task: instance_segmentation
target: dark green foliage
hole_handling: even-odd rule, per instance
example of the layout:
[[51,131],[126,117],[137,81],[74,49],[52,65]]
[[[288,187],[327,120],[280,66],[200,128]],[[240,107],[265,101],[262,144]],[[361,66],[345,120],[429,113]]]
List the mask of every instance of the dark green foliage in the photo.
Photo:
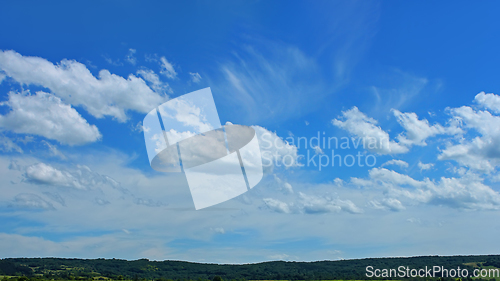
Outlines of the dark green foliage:
[[[21,276],[26,276],[30,277],[29,281],[53,279],[76,280],[104,280],[108,278],[115,280],[130,280],[179,281],[196,280],[201,281],[210,280],[214,281],[263,280],[349,280],[372,279],[366,277],[366,266],[372,266],[376,268],[396,268],[400,266],[408,266],[412,268],[422,268],[436,266],[442,266],[449,269],[459,267],[468,269],[471,274],[473,267],[466,267],[463,263],[482,262],[484,266],[492,265],[496,266],[500,265],[500,256],[496,255],[488,256],[456,256],[444,257],[434,256],[403,258],[387,258],[308,262],[290,262],[278,261],[253,264],[232,265],[205,264],[177,261],[150,261],[146,259],[130,261],[115,259],[94,259],[90,260],[78,259],[44,258],[13,258],[0,260],[0,275]],[[449,281],[445,277],[442,281]]]

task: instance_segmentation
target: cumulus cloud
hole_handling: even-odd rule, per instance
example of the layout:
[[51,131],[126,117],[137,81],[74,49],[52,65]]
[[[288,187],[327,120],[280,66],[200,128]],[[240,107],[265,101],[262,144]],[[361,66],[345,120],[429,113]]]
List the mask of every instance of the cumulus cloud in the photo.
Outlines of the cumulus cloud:
[[131,110],[144,113],[148,112],[153,108],[165,101],[165,97],[156,93],[147,86],[144,80],[133,75],[129,75],[127,79],[111,73],[107,70],[101,70],[97,78],[82,64],[73,60],[62,60],[57,66],[44,58],[24,56],[14,51],[0,51],[0,68],[5,74],[21,84],[42,86],[49,89],[56,95],[72,105],[84,107],[89,113],[97,118],[102,118],[106,116],[111,116],[122,122],[127,120],[127,110]]
[[313,214],[332,213],[344,211],[353,214],[358,214],[363,212],[363,210],[355,205],[351,200],[344,200],[337,198],[332,198],[328,196],[324,196],[308,195],[299,191],[296,202],[288,203],[272,198],[265,198],[264,201],[265,205],[271,210],[280,213],[292,213]]
[[407,147],[390,139],[389,134],[381,129],[377,124],[378,122],[374,119],[367,116],[356,107],[343,112],[339,119],[333,119],[332,124],[347,131],[351,134],[362,139],[363,146],[370,151],[381,154],[394,154],[405,153],[409,151]]
[[364,212],[355,205],[352,201],[348,200],[334,199],[327,196],[319,196],[307,195],[301,192],[299,192],[301,206],[300,207],[303,213],[323,213],[336,212],[343,211],[355,214]]
[[85,119],[73,108],[69,105],[63,103],[61,99],[51,94],[43,92],[38,92],[34,95],[26,94],[17,94],[10,91],[8,101],[0,103],[0,105],[9,106],[12,110],[5,115],[0,115],[0,128],[12,131],[19,134],[32,134],[42,136],[48,139],[56,140],[62,144],[75,145],[81,145],[97,141],[101,138],[101,134],[95,125],[89,125]]
[[431,169],[434,165],[433,163],[427,163],[425,164],[419,161],[418,166],[421,171],[427,170]]
[[26,181],[34,184],[38,184],[63,187],[69,187],[82,190],[87,190],[97,188],[104,186],[110,186],[114,188],[119,188],[120,184],[113,179],[107,176],[101,175],[93,171],[88,167],[83,165],[79,165],[72,171],[58,169],[48,164],[42,163],[38,163],[25,167],[24,177]]
[[381,167],[392,165],[394,165],[398,166],[402,168],[408,168],[409,166],[410,165],[406,162],[402,160],[394,159],[392,159],[382,164]]
[[[489,111],[475,110],[467,106],[463,106],[458,108],[449,109],[452,115],[463,124],[464,128],[471,129],[481,135],[471,139],[463,138],[459,140],[459,143],[449,143],[445,149],[441,153],[438,157],[439,160],[453,160],[466,167],[479,171],[487,173],[492,173],[500,163],[500,132],[498,129],[500,126],[500,116],[492,115]],[[489,96],[478,99],[494,99],[499,96]]]
[[480,105],[495,112],[496,113],[500,113],[500,96],[496,95],[492,93],[485,94],[485,92],[480,92],[480,93],[476,95],[474,101]]
[[417,115],[414,113],[403,113],[397,110],[393,109],[392,111],[398,122],[406,131],[405,134],[400,134],[398,137],[399,142],[408,146],[415,145],[421,146],[425,146],[428,144],[424,141],[428,138],[440,134],[449,134],[454,135],[464,133],[455,123],[448,127],[444,127],[438,124],[432,125],[425,119],[419,120]]
[[384,198],[381,202],[374,200],[370,201],[370,204],[376,209],[385,209],[397,212],[397,211],[401,211],[406,209],[399,200],[398,200],[394,198]]
[[279,200],[270,198],[264,198],[263,200],[266,206],[270,209],[276,212],[281,213],[292,213],[288,204]]
[[369,175],[368,179],[351,179],[351,183],[355,185],[375,188],[383,190],[386,197],[382,200],[376,200],[372,201],[372,205],[376,207],[386,207],[390,209],[402,209],[404,204],[411,205],[426,204],[447,206],[452,208],[481,210],[484,209],[500,209],[500,194],[482,182],[482,178],[472,173],[467,173],[458,178],[453,177],[451,178],[441,177],[439,181],[434,181],[427,178],[420,181],[414,179],[407,175],[402,174],[383,168],[374,168],[369,171]]

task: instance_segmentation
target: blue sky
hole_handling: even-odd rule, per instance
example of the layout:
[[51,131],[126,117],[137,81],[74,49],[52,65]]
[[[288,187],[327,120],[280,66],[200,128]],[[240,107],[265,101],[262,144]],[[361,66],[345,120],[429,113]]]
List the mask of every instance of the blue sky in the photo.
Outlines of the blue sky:
[[[261,1],[132,2],[128,1],[35,3],[7,1],[2,3],[0,43],[0,257],[42,256],[171,260],[229,263],[240,263],[279,260],[302,261],[394,256],[479,254],[495,254],[499,228],[500,182],[500,91],[498,83],[498,37],[500,25],[495,21],[498,2],[346,1]],[[147,112],[165,101],[210,86],[221,122],[253,126],[260,137],[261,150],[273,153],[274,164],[292,158],[291,166],[275,165],[265,168],[263,180],[249,192],[213,207],[196,212],[184,174],[155,172],[149,165],[141,123]],[[296,142],[300,136],[309,141],[317,136],[351,141],[349,148],[307,147]],[[358,157],[363,165],[331,165],[332,152],[343,160]],[[376,139],[378,146],[353,148],[354,141],[368,141]],[[329,160],[329,165],[319,168],[318,159]],[[264,134],[274,145],[265,146]]]

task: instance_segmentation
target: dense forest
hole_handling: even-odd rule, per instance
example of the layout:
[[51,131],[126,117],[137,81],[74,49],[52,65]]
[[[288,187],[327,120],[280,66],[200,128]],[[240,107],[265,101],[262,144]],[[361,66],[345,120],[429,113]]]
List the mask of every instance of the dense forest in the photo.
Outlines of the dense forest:
[[[34,280],[157,280],[298,280],[352,280],[375,279],[366,277],[366,266],[372,266],[376,268],[397,268],[404,265],[416,269],[435,266],[442,266],[446,268],[467,268],[470,272],[479,267],[500,267],[500,255],[490,255],[488,256],[433,256],[402,258],[376,258],[349,260],[306,262],[295,262],[275,261],[252,264],[232,265],[207,264],[178,261],[150,261],[146,259],[131,261],[116,259],[74,259],[52,258],[9,258],[0,260],[0,276],[5,280],[14,279],[19,281]],[[450,278],[440,278],[447,280],[457,280]],[[396,278],[378,278],[382,279],[398,279]]]

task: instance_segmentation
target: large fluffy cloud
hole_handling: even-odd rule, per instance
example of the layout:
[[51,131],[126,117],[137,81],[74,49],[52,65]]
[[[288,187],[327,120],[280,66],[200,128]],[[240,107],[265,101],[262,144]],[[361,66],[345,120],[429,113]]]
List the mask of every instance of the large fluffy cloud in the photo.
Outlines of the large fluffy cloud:
[[0,68],[8,76],[20,83],[30,85],[38,85],[49,89],[56,95],[60,97],[66,102],[76,106],[83,106],[89,113],[98,118],[106,116],[111,116],[122,122],[127,120],[126,110],[131,110],[146,113],[166,99],[165,98],[151,90],[141,78],[131,75],[127,79],[111,73],[107,70],[101,70],[97,78],[82,64],[73,60],[63,60],[57,65],[43,58],[24,56],[14,51],[0,51]]
[[[450,109],[451,114],[461,122],[465,128],[469,129],[480,134],[470,139],[464,138],[460,139],[458,143],[450,143],[442,152],[439,156],[439,160],[454,160],[462,165],[479,171],[488,173],[493,172],[500,163],[500,132],[498,129],[500,126],[500,116],[494,115],[488,111],[476,110],[468,106],[461,106],[463,107]],[[477,103],[483,103],[490,99],[492,103],[488,106],[493,109],[495,106],[494,100],[500,97],[490,94],[488,96],[480,93],[476,97]]]
[[37,92],[35,95],[10,92],[8,101],[2,102],[1,105],[9,106],[12,110],[5,115],[0,115],[0,128],[12,131],[16,133],[38,135],[55,140],[63,144],[74,145],[80,145],[96,141],[101,138],[101,134],[95,125],[89,125],[85,119],[73,108],[69,105],[63,103],[59,97],[43,92]]

